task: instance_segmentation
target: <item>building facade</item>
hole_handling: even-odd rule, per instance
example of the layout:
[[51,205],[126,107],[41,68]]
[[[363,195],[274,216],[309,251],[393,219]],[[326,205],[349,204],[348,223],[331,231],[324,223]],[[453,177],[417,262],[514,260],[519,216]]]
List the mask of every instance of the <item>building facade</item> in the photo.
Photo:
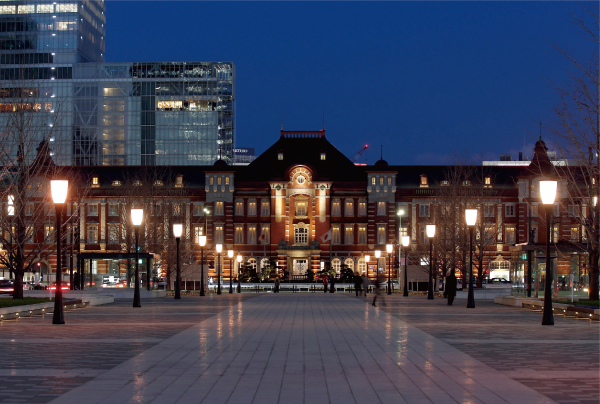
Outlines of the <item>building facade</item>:
[[112,165],[207,165],[220,158],[232,162],[235,125],[235,68],[232,62],[167,62],[105,63],[105,2],[100,0],[78,2],[59,0],[54,2],[36,1],[5,1],[0,8],[0,113],[0,125],[7,126],[11,120],[6,116],[24,107],[38,113],[39,117],[24,134],[35,137],[35,145],[43,140],[51,140],[57,163],[61,165],[89,166]]
[[[67,238],[73,247],[65,252],[63,268],[69,268],[69,256],[86,258],[82,269],[90,285],[116,283],[131,279],[131,260],[119,259],[119,253],[132,253],[135,248],[129,214],[131,207],[141,207],[147,212],[140,233],[140,252],[152,254],[153,262],[143,262],[142,269],[150,268],[150,277],[168,277],[173,283],[174,255],[173,223],[185,224],[181,245],[182,281],[188,289],[199,289],[201,256],[205,258],[204,270],[215,280],[220,269],[225,281],[238,276],[239,264],[226,256],[229,249],[242,257],[242,265],[256,268],[265,281],[281,275],[287,281],[311,281],[321,270],[330,268],[339,274],[344,269],[366,273],[371,279],[379,272],[399,280],[406,256],[411,267],[411,289],[426,281],[429,264],[429,242],[424,228],[427,224],[436,224],[437,230],[433,244],[435,273],[440,277],[454,269],[461,280],[467,266],[468,238],[463,213],[465,207],[478,208],[479,216],[475,234],[474,272],[482,279],[499,277],[512,280],[514,293],[524,293],[531,279],[532,294],[542,291],[545,260],[545,228],[538,188],[541,177],[532,167],[436,166],[395,166],[381,160],[370,166],[356,165],[343,155],[326,139],[325,131],[281,131],[279,140],[247,166],[229,165],[222,160],[207,166],[133,167],[70,167],[80,176],[68,207]],[[577,205],[568,201],[565,184],[561,183],[555,208],[557,220],[553,225],[557,294],[573,274],[576,285],[586,285],[589,271],[585,250],[586,234],[579,220],[590,213],[585,201]],[[399,241],[404,234],[410,236],[410,247],[399,252]],[[209,239],[204,249],[197,245],[198,235],[206,235]],[[536,157],[547,152],[541,139],[536,146]],[[223,244],[223,256],[218,256],[214,249],[217,244]],[[386,253],[386,244],[394,245],[392,256]],[[41,224],[36,237],[44,238]],[[381,251],[381,259],[375,260],[375,250]],[[50,260],[43,265],[51,269],[54,261]],[[106,260],[97,254],[113,254]]]

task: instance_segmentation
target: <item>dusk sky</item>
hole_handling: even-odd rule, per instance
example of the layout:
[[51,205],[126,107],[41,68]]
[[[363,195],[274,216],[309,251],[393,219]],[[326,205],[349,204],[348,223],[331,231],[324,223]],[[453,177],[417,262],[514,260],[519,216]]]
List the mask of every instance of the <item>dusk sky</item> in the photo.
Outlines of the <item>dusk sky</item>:
[[511,153],[515,159],[521,150],[528,156],[539,133],[539,121],[545,123],[554,118],[551,108],[559,102],[553,84],[566,84],[570,66],[550,44],[555,43],[583,56],[592,46],[569,20],[571,11],[581,12],[575,2],[289,2],[107,1],[106,56],[108,62],[131,61],[233,61],[236,67],[236,146],[255,147],[258,155],[278,139],[282,113],[284,130],[321,130],[324,110],[327,138],[342,152],[351,158],[365,143],[371,147],[359,161],[371,164],[379,159],[380,145],[384,145],[384,159],[393,164],[445,164],[456,154],[465,155],[474,161],[498,158],[500,154]]

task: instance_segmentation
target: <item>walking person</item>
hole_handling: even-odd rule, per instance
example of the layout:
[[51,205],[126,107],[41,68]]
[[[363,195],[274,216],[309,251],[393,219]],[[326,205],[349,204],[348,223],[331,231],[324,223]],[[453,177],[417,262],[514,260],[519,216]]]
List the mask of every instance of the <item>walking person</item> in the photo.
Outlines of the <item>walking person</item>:
[[335,291],[335,277],[332,273],[332,275],[330,275],[330,282],[329,280],[330,286],[330,293],[334,293]]
[[451,306],[452,305],[456,295],[457,286],[457,282],[454,269],[453,268],[448,276],[447,275],[444,291],[444,296],[446,296],[448,300],[447,304]]
[[363,293],[364,291],[364,297],[367,297],[368,290],[369,286],[369,282],[365,272],[361,277],[362,281]]
[[384,297],[381,293],[381,285],[383,281],[383,277],[381,273],[378,272],[374,282],[374,293],[375,295],[372,304],[373,306],[377,307],[376,301],[378,296],[382,295],[381,296],[381,299],[384,306],[386,305]]
[[274,293],[279,293],[280,284],[280,280],[279,276],[276,276],[274,283]]
[[353,281],[354,279],[356,297],[362,296],[362,279],[359,275],[358,272],[355,272]]
[[323,285],[324,293],[327,293],[328,287],[328,276],[324,276],[323,279]]

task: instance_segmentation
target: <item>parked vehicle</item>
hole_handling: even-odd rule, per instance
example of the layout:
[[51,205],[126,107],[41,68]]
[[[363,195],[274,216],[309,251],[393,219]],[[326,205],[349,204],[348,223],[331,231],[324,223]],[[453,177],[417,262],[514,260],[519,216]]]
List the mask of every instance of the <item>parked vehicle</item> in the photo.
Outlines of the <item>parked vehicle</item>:
[[493,284],[507,284],[511,283],[510,281],[504,278],[491,278],[488,282],[488,283]]
[[10,294],[12,295],[14,291],[14,285],[12,280],[0,280],[0,294]]

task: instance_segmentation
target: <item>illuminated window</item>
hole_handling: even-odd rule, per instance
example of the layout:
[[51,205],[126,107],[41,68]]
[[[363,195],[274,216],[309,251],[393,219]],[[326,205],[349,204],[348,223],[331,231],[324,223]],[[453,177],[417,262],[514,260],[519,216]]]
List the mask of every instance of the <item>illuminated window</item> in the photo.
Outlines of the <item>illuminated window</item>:
[[44,226],[44,240],[49,243],[54,242],[54,226],[48,224]]
[[248,202],[248,216],[256,216],[257,212],[257,204],[256,200],[252,199],[251,198]]
[[224,237],[223,236],[223,225],[215,225],[214,230],[215,228],[215,244],[223,244]]
[[322,160],[326,160],[326,153],[324,152],[323,151],[320,155],[320,159]]
[[235,227],[234,240],[235,244],[242,244],[244,243],[244,239],[243,236],[244,230],[243,225],[236,225]]
[[122,97],[125,95],[124,94],[120,88],[104,88],[103,91],[103,95],[106,97]]
[[347,258],[344,262],[345,266],[349,269],[353,271],[354,271],[354,262],[352,258]]
[[263,199],[261,203],[261,216],[269,216],[270,214],[270,205],[268,200],[264,199]]
[[534,217],[538,216],[538,204],[536,203],[532,203],[530,206],[530,216]]
[[182,209],[181,204],[177,203],[173,203],[172,207],[173,215],[174,216],[181,216],[182,214]]
[[372,177],[372,182],[371,180],[372,184],[372,185],[376,185],[376,178],[374,177]]
[[230,180],[229,176],[226,176],[225,179],[225,184],[228,185],[230,184]]
[[111,244],[115,244],[119,243],[119,224],[117,223],[108,223],[107,227],[108,233],[108,243]]
[[140,180],[136,180],[133,182],[133,186],[139,187],[143,185],[141,181]]
[[91,216],[98,216],[98,204],[88,204],[88,215]]
[[361,216],[366,216],[367,211],[366,209],[366,205],[367,205],[365,201],[359,201],[358,206],[358,215]]
[[385,224],[378,224],[377,227],[377,244],[385,244],[387,239],[386,238],[386,228]]
[[494,244],[496,241],[496,236],[495,225],[491,224],[486,224],[484,228],[484,242],[487,244]]
[[341,266],[341,262],[338,258],[334,258],[331,263],[332,264],[332,268],[338,275],[340,272]]
[[75,3],[71,3],[69,4],[57,4],[56,7],[56,12],[58,13],[73,12],[77,12],[77,4]]
[[491,187],[492,183],[491,185],[491,176],[488,175],[484,177],[484,183],[485,187]]
[[345,225],[345,244],[354,244],[354,229],[353,225],[349,224],[351,225]]
[[471,182],[467,180],[463,181],[462,185],[465,186],[470,186],[471,184]]
[[379,178],[380,182],[379,180],[380,185],[383,185],[384,183],[384,178],[382,177]]
[[284,156],[282,152],[279,152],[278,155],[278,160],[283,160]]
[[16,6],[12,5],[14,6],[0,6],[0,14],[15,14],[16,12]]
[[308,242],[308,229],[309,228],[297,226],[299,227],[296,227],[294,232],[295,236],[295,243],[298,244],[307,244]]
[[332,205],[332,216],[340,216],[341,214],[341,210],[340,201],[338,200],[333,200]]
[[571,242],[576,243],[580,242],[579,241],[579,226],[573,225],[575,226],[571,226]]
[[18,14],[30,14],[34,13],[35,7],[34,5],[20,5],[18,8]]
[[197,224],[193,226],[194,232],[194,243],[198,243],[199,241],[199,236],[204,235],[204,226],[199,224]]
[[112,182],[112,186],[120,186],[122,185],[121,181],[117,180],[115,180]]
[[392,178],[390,177],[388,177],[388,185],[392,185]]
[[222,177],[220,176],[218,177],[217,178],[217,185],[221,185],[222,183]]
[[332,243],[335,244],[339,244],[341,243],[340,226],[338,225],[334,225],[332,228]]
[[61,21],[57,22],[57,30],[60,31],[72,31],[76,29],[77,25],[78,24],[74,21]]
[[235,205],[235,215],[238,216],[243,216],[244,214],[244,207],[243,200],[236,200]]
[[346,199],[345,202],[345,216],[354,216],[353,201],[352,199]]
[[183,185],[183,176],[181,175],[177,175],[175,179],[175,187],[177,188],[181,188]]
[[307,202],[296,202],[296,207],[295,205],[296,211],[296,216],[307,216]]
[[257,226],[255,225],[248,225],[247,242],[247,244],[256,244],[257,240],[256,235],[257,237]]
[[161,180],[155,180],[154,185],[155,186],[163,186],[164,184],[165,183]]
[[366,263],[364,259],[362,258],[361,257],[358,261],[358,270],[359,274],[366,274]]
[[87,243],[94,244],[98,243],[98,224],[88,224],[87,233]]
[[442,181],[441,181],[440,185],[443,186],[449,186],[450,183],[448,182],[450,181],[444,180]]
[[25,238],[27,243],[33,243],[35,234],[34,227],[33,225],[27,225],[26,228],[25,233]]
[[215,202],[215,215],[219,215],[220,216],[224,215],[224,202],[220,201],[216,201],[218,202]]
[[367,244],[367,230],[366,226],[362,225],[358,227],[358,244]]
[[95,176],[92,179],[92,187],[99,187],[99,177]]
[[210,185],[214,185],[214,177],[211,176],[209,179],[209,183]]
[[505,230],[505,243],[507,244],[514,245],[516,242],[516,230],[515,225],[506,225]]
[[380,216],[385,216],[386,214],[386,202],[382,201],[378,201],[380,202],[377,202],[377,215]]
[[552,237],[551,242],[553,243],[557,243],[560,239],[560,225],[557,223],[556,222],[553,226],[552,231]]
[[178,110],[183,108],[183,101],[173,101],[161,100],[157,100],[156,102],[156,106],[157,110],[169,111],[170,110]]

